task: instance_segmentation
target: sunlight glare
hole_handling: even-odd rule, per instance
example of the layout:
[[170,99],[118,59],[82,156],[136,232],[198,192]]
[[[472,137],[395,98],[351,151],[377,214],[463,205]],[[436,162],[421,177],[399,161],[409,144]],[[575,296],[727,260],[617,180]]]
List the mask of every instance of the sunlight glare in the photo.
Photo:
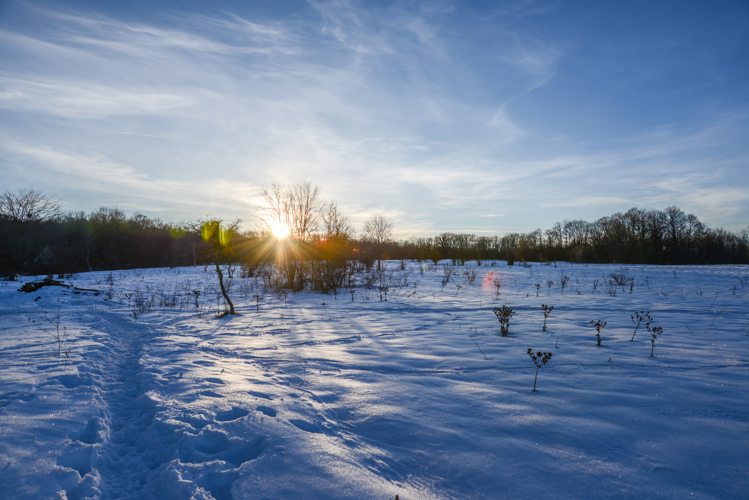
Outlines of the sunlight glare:
[[289,230],[287,226],[281,223],[275,223],[271,228],[272,233],[278,240],[282,240],[286,238],[289,234]]

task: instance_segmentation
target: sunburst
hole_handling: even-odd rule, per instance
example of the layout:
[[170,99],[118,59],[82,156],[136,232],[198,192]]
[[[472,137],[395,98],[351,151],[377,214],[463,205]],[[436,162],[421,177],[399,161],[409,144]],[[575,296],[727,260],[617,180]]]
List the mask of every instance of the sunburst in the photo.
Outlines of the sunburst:
[[288,237],[289,233],[289,227],[279,222],[272,225],[270,229],[275,238],[279,240],[282,240]]

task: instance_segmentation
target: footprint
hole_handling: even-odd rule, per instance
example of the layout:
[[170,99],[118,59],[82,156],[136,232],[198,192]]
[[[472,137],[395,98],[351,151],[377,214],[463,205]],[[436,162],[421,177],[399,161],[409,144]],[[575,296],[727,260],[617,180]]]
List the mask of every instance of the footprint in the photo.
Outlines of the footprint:
[[216,457],[232,464],[236,467],[238,467],[244,463],[255,459],[259,457],[267,446],[264,438],[260,437],[252,441],[236,440],[232,440],[232,445],[229,450],[216,456]]
[[323,432],[318,425],[308,422],[304,420],[297,419],[288,420],[290,423],[301,430],[312,433],[321,433]]
[[228,437],[222,432],[210,431],[206,431],[190,439],[189,439],[195,449],[205,454],[214,455],[229,449],[230,445]]
[[19,391],[12,391],[7,393],[0,395],[0,408],[7,406],[13,402],[17,400],[30,401],[28,400],[33,399],[33,395],[29,394],[24,395]]
[[82,448],[74,452],[64,455],[59,456],[56,462],[58,466],[70,468],[77,471],[81,477],[82,477],[92,470],[91,460],[94,447],[88,447]]
[[236,438],[229,439],[225,433],[213,431],[205,431],[199,435],[191,436],[185,440],[180,451],[180,460],[186,463],[203,463],[222,460],[238,467],[245,462],[256,459],[266,448],[265,438],[259,437],[252,441],[247,441]]
[[100,433],[101,426],[99,417],[93,417],[88,422],[85,428],[79,432],[75,432],[69,436],[72,440],[76,440],[86,444],[93,444],[102,440]]
[[57,380],[64,386],[69,389],[74,388],[80,386],[89,386],[93,384],[92,377],[88,374],[73,374],[69,375],[61,375],[52,380]]
[[208,390],[210,391],[204,391],[199,393],[201,396],[217,398],[223,398],[224,396],[215,392]]
[[256,391],[248,391],[249,394],[254,396],[257,397],[269,400],[272,400],[273,398],[272,396],[265,393],[260,392]]
[[270,417],[275,417],[277,413],[275,409],[269,407],[263,406],[257,406],[256,410]]
[[204,379],[205,381],[216,384],[220,384],[222,385],[224,384],[223,380],[222,380],[218,378],[209,377]]
[[234,407],[230,410],[220,412],[216,414],[216,420],[220,422],[226,422],[236,420],[244,417],[248,415],[249,411],[243,409],[238,407]]
[[234,470],[225,471],[207,472],[204,477],[197,481],[197,483],[210,493],[215,500],[232,500],[231,487],[235,481],[239,478],[239,473]]

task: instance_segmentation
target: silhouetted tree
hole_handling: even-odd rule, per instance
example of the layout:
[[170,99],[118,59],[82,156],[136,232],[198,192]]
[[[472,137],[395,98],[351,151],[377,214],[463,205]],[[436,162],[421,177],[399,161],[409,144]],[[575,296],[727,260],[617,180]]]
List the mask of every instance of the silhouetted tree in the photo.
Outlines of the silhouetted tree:
[[364,225],[364,231],[366,240],[372,244],[376,250],[378,262],[378,269],[381,269],[381,261],[384,256],[383,251],[385,244],[391,240],[392,236],[393,225],[392,221],[385,216],[378,213],[369,218]]
[[6,191],[0,194],[0,247],[0,275],[7,276],[10,280],[14,280],[21,267],[28,261],[40,253],[44,249],[43,224],[59,216],[60,212],[59,203],[38,190],[30,189],[22,189],[15,191]]

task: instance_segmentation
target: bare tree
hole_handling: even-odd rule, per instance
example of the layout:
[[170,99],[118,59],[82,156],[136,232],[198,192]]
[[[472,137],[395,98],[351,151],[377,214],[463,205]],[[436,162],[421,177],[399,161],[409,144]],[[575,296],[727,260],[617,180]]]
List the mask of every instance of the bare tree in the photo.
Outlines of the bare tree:
[[355,233],[350,217],[343,215],[335,202],[331,202],[323,206],[321,215],[325,237],[330,237],[352,239]]
[[675,253],[680,245],[683,235],[686,223],[686,216],[682,210],[675,206],[669,206],[664,210],[665,216],[666,230],[671,246],[672,253]]
[[0,194],[0,275],[6,275],[13,281],[23,265],[42,250],[41,227],[43,223],[60,215],[59,203],[38,190],[30,189],[23,189],[16,191],[6,191]]
[[39,190],[29,189],[21,189],[17,191],[5,191],[0,196],[0,217],[8,220],[21,222],[32,221],[42,221],[57,218],[60,214],[60,207],[59,202],[49,197]]
[[392,239],[393,222],[388,218],[382,214],[377,213],[364,222],[364,231],[366,240],[372,243],[377,252],[378,264],[378,269],[381,269],[381,261],[383,254],[384,245]]
[[286,186],[279,183],[273,183],[270,189],[263,189],[262,193],[264,204],[259,207],[259,219],[264,227],[265,231],[275,232],[279,227],[287,230],[291,238],[277,247],[280,264],[284,270],[288,286],[300,290],[304,288],[304,260],[308,258],[310,254],[309,250],[312,233],[317,230],[320,221],[322,204],[319,188],[306,181]]
[[264,204],[259,207],[260,214],[258,217],[267,231],[279,226],[287,228],[291,236],[300,241],[308,241],[311,235],[318,227],[322,205],[319,188],[306,181],[286,186],[280,183],[273,183],[270,189],[263,189],[261,193]]

